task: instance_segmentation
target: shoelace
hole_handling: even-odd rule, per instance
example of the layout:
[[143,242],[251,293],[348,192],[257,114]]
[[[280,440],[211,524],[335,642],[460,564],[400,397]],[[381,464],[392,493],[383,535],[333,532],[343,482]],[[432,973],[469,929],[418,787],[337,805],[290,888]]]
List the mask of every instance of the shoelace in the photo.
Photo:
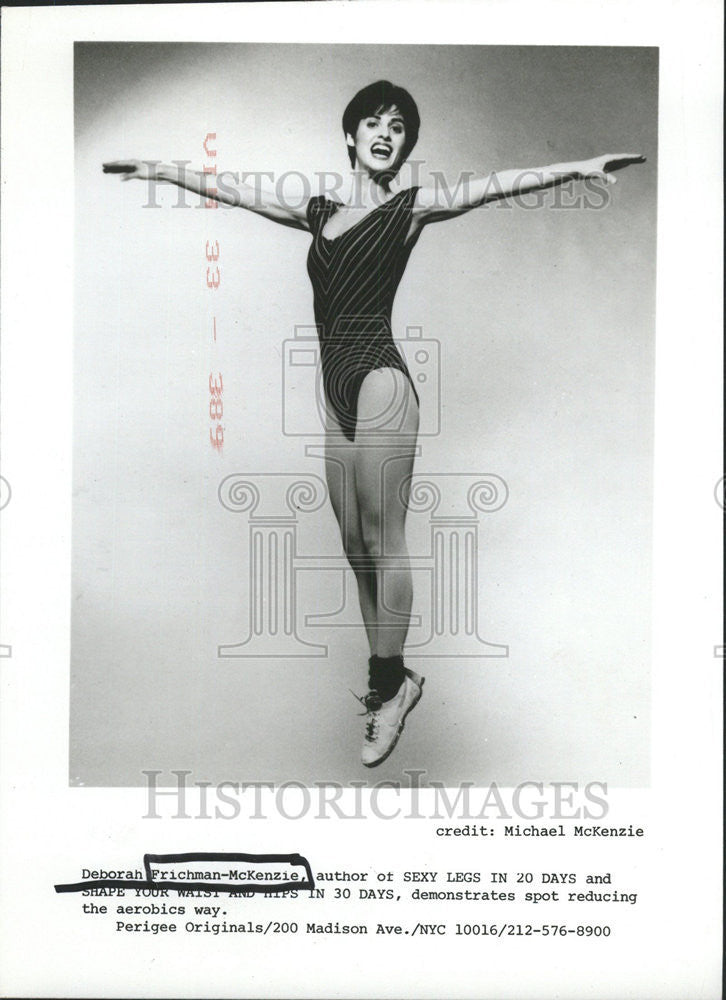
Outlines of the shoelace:
[[366,724],[365,739],[368,742],[375,743],[378,736],[378,731],[379,715],[375,712],[370,714],[370,718]]
[[358,696],[351,690],[352,695],[365,707],[365,712],[359,714],[369,716],[366,725],[365,738],[367,742],[375,742],[378,734],[379,718],[378,714],[382,706],[382,701],[378,692],[374,690],[370,691],[364,696]]
[[365,712],[359,713],[361,715],[378,712],[382,707],[383,702],[378,692],[374,690],[369,691],[365,696],[359,696],[350,689],[353,696],[365,707]]

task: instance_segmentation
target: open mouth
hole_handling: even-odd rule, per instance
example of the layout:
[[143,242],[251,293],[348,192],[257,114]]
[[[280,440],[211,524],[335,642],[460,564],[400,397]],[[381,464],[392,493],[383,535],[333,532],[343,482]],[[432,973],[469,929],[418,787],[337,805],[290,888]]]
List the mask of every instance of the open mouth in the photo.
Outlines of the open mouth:
[[391,155],[392,149],[388,147],[381,144],[377,144],[371,147],[371,154],[377,158],[386,159]]

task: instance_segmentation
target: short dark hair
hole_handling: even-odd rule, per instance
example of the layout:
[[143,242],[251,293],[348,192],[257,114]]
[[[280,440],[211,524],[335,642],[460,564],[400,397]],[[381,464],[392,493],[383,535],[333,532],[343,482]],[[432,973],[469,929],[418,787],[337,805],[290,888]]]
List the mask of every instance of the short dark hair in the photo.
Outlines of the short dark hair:
[[[404,160],[409,156],[418,139],[420,124],[420,118],[417,106],[413,98],[404,88],[396,86],[387,80],[380,80],[360,90],[348,104],[343,115],[342,124],[345,135],[355,136],[359,122],[366,117],[377,114],[395,106],[403,117],[406,133],[406,142],[402,152]],[[348,146],[348,154],[353,167],[355,164],[355,150]]]

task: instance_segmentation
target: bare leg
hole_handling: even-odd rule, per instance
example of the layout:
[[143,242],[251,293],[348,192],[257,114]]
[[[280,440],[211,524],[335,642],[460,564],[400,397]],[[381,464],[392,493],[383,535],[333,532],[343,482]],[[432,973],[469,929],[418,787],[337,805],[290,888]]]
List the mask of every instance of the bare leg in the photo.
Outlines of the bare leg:
[[364,543],[358,502],[355,485],[355,446],[344,437],[333,417],[329,415],[326,439],[326,456],[325,461],[326,477],[331,503],[339,525],[345,554],[356,578],[360,607],[371,653],[376,653],[377,627],[377,592],[375,568],[367,554]]
[[418,408],[410,384],[402,372],[387,368],[371,372],[364,381],[358,398],[358,425],[355,442],[355,488],[365,550],[375,566],[377,636],[373,651],[383,658],[401,654],[410,623],[412,599],[412,582],[409,557],[405,537],[405,522],[408,501],[407,484],[413,468],[418,420]]

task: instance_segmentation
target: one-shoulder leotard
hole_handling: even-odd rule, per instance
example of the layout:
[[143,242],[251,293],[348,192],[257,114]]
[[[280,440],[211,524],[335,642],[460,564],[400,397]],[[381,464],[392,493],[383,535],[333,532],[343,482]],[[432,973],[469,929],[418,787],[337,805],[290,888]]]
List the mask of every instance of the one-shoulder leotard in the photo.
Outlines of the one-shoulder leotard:
[[417,187],[396,192],[390,200],[371,211],[358,222],[332,241],[322,236],[325,223],[342,205],[323,196],[310,198],[307,209],[307,218],[313,238],[306,263],[313,288],[315,318],[320,342],[323,384],[326,400],[347,439],[355,440],[358,397],[363,380],[373,370],[387,368],[399,369],[406,375],[418,400],[416,390],[405,362],[393,340],[391,318],[394,297],[415,241],[406,244]]

